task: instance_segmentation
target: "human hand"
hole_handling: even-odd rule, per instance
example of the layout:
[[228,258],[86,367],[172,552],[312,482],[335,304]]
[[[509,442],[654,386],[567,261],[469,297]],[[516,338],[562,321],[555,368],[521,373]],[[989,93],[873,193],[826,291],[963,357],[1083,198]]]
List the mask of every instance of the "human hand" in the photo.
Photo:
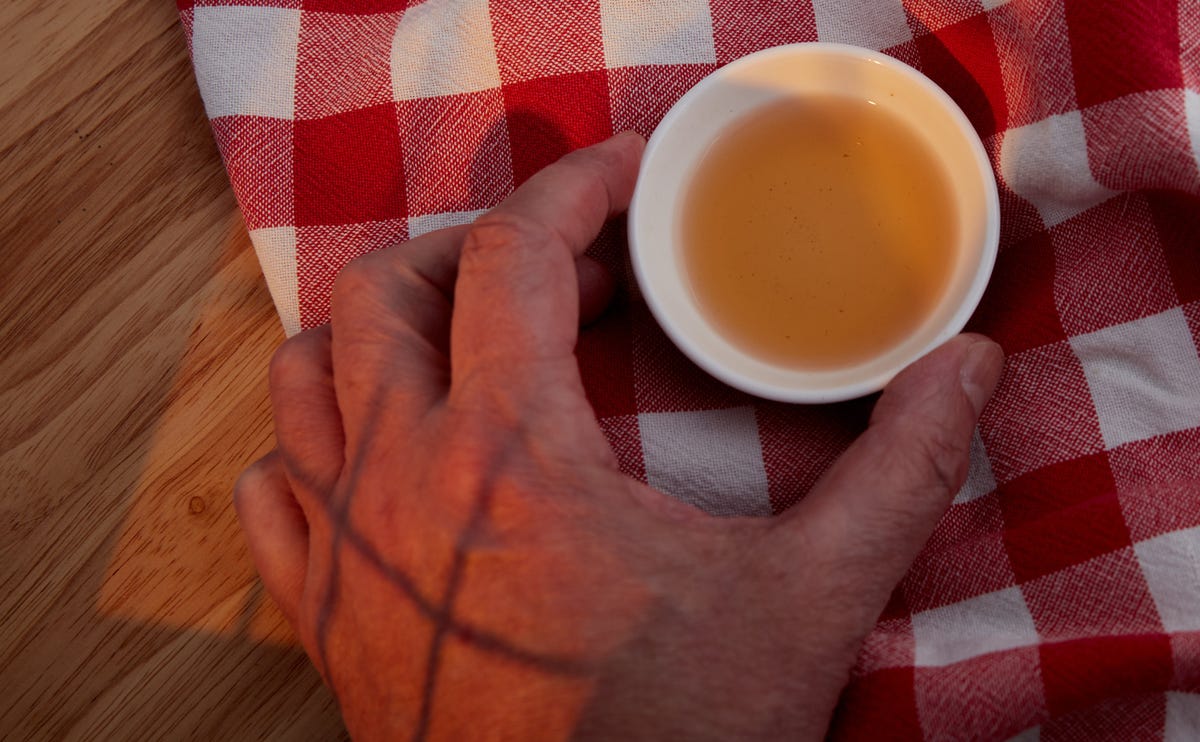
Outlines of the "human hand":
[[977,336],[960,336],[916,363],[891,382],[876,405],[869,427],[801,503],[777,519],[712,518],[621,474],[586,400],[574,354],[580,316],[601,309],[611,286],[597,266],[581,256],[606,219],[627,208],[644,142],[637,135],[624,135],[570,155],[535,176],[472,226],[447,229],[358,259],[343,272],[334,288],[331,324],[287,340],[271,364],[271,390],[278,449],[245,472],[234,499],[261,577],[339,700],[350,732],[361,739],[560,739],[564,738],[815,739],[823,734],[863,638],[966,476],[972,428],[998,380],[1002,359],[998,345]]

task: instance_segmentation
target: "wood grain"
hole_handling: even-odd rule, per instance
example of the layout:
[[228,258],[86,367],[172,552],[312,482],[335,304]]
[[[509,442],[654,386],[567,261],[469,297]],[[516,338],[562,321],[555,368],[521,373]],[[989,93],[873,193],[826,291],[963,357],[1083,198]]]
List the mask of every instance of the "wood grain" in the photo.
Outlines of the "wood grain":
[[159,0],[11,0],[0,4],[0,390],[0,739],[325,739],[345,737],[336,708],[254,577],[230,503],[230,487],[243,466],[272,445],[265,379],[266,363],[282,336],[209,131],[173,5]]

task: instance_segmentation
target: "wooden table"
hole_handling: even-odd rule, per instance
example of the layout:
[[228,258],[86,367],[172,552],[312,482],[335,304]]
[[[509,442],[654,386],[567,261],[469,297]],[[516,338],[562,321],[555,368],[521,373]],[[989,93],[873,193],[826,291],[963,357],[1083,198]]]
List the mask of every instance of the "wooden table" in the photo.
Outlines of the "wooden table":
[[0,487],[0,739],[328,739],[346,736],[335,706],[253,574],[231,505],[230,488],[242,466],[272,446],[265,373],[269,355],[283,338],[203,113],[174,6],[165,0],[8,0],[0,4]]

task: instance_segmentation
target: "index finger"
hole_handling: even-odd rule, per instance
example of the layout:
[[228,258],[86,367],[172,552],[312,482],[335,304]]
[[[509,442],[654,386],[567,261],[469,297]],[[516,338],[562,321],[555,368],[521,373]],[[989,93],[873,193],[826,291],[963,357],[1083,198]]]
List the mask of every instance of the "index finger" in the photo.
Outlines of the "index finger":
[[460,260],[451,335],[452,381],[479,374],[504,375],[504,382],[529,382],[528,368],[544,361],[572,361],[578,331],[579,297],[575,261],[596,237],[607,218],[628,208],[645,142],[638,134],[627,133],[570,154],[532,177],[500,205],[477,220],[465,239]]

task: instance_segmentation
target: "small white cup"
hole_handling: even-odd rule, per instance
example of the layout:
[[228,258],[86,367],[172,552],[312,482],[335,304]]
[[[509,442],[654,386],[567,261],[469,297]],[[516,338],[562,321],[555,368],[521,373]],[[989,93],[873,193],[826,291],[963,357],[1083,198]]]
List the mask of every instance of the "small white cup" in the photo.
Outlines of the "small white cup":
[[[986,152],[966,116],[948,95],[924,75],[891,57],[865,49],[828,42],[779,46],[744,57],[712,73],[687,92],[665,116],[647,145],[630,211],[628,223],[632,264],[644,299],[666,333],[690,359],[713,376],[734,387],[763,398],[796,403],[826,403],[855,398],[880,390],[904,367],[962,330],[981,298],[994,266],[999,236],[999,203],[995,179]],[[783,99],[834,94],[877,101],[926,137],[949,179],[960,220],[955,263],[940,303],[908,338],[863,363],[830,370],[803,370],[773,365],[736,347],[705,320],[690,287],[682,252],[682,208],[688,185],[705,153],[716,138],[745,114]]]

